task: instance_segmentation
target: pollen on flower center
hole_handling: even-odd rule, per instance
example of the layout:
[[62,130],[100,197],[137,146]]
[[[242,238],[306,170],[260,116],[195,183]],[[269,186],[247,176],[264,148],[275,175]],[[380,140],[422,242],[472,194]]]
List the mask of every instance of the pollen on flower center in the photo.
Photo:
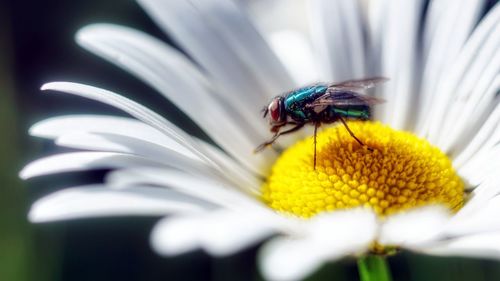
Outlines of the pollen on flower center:
[[411,208],[431,204],[441,204],[453,211],[458,210],[464,203],[464,187],[463,183],[452,167],[451,162],[444,153],[424,140],[408,132],[397,131],[379,123],[371,122],[348,122],[349,126],[356,136],[373,151],[358,144],[342,125],[326,129],[317,135],[317,160],[316,171],[313,167],[313,138],[311,137],[297,143],[285,151],[273,166],[271,173],[262,189],[262,198],[269,206],[278,211],[306,218],[325,211],[353,208],[362,206],[371,208],[381,217]]

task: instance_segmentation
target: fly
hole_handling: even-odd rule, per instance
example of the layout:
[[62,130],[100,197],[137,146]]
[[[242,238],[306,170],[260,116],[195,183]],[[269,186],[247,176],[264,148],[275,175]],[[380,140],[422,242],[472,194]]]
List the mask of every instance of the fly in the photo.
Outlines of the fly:
[[[272,144],[277,140],[279,136],[291,133],[300,129],[306,124],[314,124],[314,170],[316,166],[316,136],[318,127],[322,124],[331,124],[340,120],[349,133],[360,145],[365,146],[354,134],[347,125],[346,119],[359,120],[368,120],[370,117],[371,106],[383,102],[382,100],[358,93],[363,90],[375,87],[376,85],[387,81],[387,78],[379,77],[373,77],[371,78],[356,80],[351,80],[333,84],[328,84],[320,83],[304,87],[288,92],[283,95],[275,97],[264,110],[264,117],[269,116],[270,131],[274,134],[272,138],[259,146],[254,150],[257,152]],[[285,131],[280,131],[286,124],[295,126]]]

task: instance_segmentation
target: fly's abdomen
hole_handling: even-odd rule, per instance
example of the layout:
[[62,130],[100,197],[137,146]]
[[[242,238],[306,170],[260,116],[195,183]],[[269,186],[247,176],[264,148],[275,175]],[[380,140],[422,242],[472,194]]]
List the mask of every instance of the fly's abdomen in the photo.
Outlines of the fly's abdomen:
[[370,118],[370,108],[367,106],[360,106],[338,107],[333,107],[332,105],[331,110],[335,114],[341,117],[351,119],[358,119],[365,120]]

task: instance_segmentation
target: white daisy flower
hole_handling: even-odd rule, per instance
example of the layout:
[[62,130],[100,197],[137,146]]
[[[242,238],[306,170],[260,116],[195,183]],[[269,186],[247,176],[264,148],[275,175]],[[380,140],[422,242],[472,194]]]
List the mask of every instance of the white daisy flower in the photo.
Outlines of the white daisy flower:
[[[266,239],[259,256],[261,271],[268,280],[294,280],[304,278],[325,262],[351,255],[360,257],[360,275],[369,274],[372,266],[384,271],[384,260],[376,257],[395,253],[402,248],[433,255],[500,257],[499,174],[500,108],[498,104],[500,57],[500,5],[486,1],[448,0],[371,1],[366,6],[357,1],[269,2],[248,4],[226,0],[202,0],[176,1],[140,0],[139,2],[158,24],[189,56],[150,36],[127,27],[105,24],[88,25],[77,33],[77,42],[83,47],[137,76],[175,104],[203,129],[218,147],[194,137],[147,108],[118,94],[91,86],[67,82],[48,83],[41,88],[49,93],[63,92],[99,101],[122,110],[134,118],[94,115],[74,115],[52,118],[36,124],[29,130],[32,135],[55,140],[58,145],[83,150],[48,157],[33,162],[20,171],[23,179],[57,173],[106,168],[111,170],[103,184],[67,188],[42,198],[33,204],[28,217],[35,222],[113,215],[166,215],[152,230],[151,245],[161,255],[174,255],[200,248],[215,256],[228,255]],[[373,152],[355,142],[341,125],[325,128],[318,133],[317,166],[314,170],[311,131],[307,129],[280,138],[276,146],[255,154],[252,150],[270,137],[268,126],[259,111],[272,97],[309,82],[366,78],[381,75],[392,79],[373,93],[387,102],[375,107],[374,119],[381,122],[349,122],[350,128]]]

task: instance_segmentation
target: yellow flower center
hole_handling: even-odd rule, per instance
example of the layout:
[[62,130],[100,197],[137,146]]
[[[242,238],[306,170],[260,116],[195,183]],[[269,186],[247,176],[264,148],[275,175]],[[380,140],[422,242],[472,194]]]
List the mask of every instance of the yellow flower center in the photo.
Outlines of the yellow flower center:
[[407,132],[397,131],[377,122],[348,122],[349,126],[353,132],[369,149],[360,145],[350,136],[345,128],[341,125],[326,129],[317,135],[317,159],[316,170],[313,166],[314,145],[312,137],[302,140],[284,151],[273,167],[270,175],[262,188],[262,198],[269,206],[277,211],[305,218],[313,216],[321,212],[352,208],[363,206],[371,208],[381,217],[415,207],[432,204],[441,204],[453,211],[459,210],[464,203],[464,187],[463,183],[452,167],[451,161],[437,148],[431,145],[427,141]]

